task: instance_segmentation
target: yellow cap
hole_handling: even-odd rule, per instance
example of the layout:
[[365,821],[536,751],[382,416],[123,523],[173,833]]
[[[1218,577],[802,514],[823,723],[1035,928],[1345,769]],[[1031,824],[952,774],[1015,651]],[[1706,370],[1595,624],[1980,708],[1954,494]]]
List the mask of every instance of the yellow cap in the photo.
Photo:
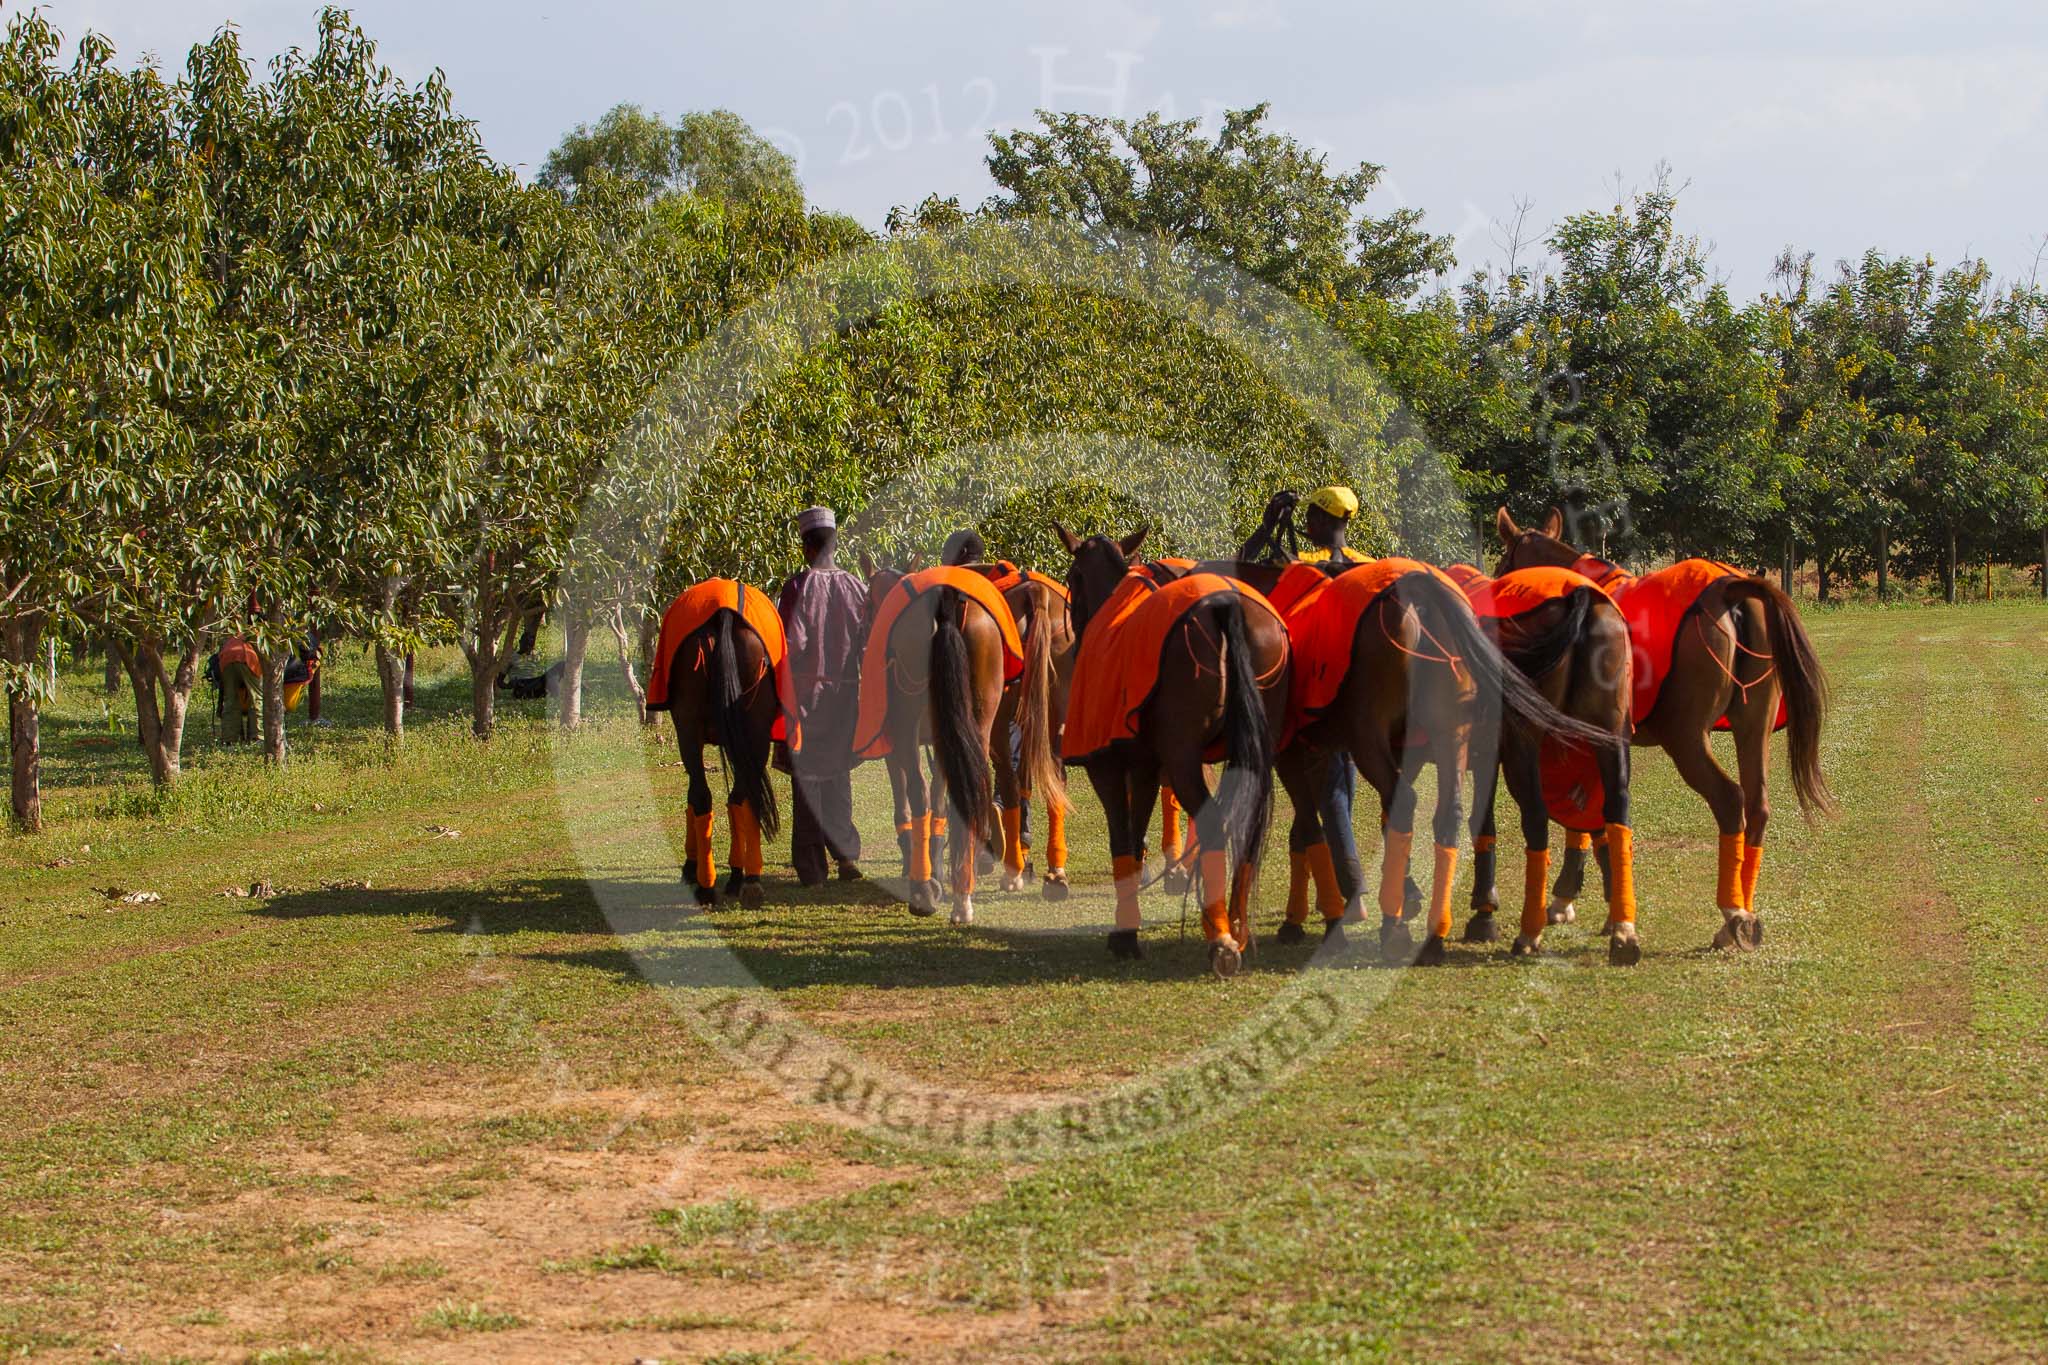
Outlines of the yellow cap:
[[1312,505],[1341,520],[1348,520],[1356,514],[1359,508],[1359,501],[1354,491],[1348,487],[1332,485],[1317,489],[1308,499]]

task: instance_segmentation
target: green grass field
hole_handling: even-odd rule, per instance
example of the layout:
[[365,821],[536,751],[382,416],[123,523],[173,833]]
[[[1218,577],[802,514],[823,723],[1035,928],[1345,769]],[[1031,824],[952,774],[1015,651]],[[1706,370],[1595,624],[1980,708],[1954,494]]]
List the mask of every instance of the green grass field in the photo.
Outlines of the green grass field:
[[[0,844],[0,1348],[28,1359],[505,1360],[1022,1358],[1371,1359],[2040,1359],[2048,1348],[2048,941],[2036,914],[2048,848],[2048,611],[2018,604],[1817,613],[1809,619],[1837,689],[1825,751],[1841,817],[1808,829],[1780,780],[1760,905],[1770,933],[1756,955],[1711,954],[1714,831],[1660,754],[1639,754],[1636,808],[1645,960],[1632,972],[1606,968],[1596,904],[1533,965],[1458,944],[1443,970],[1316,972],[1369,1014],[1297,1075],[1219,1120],[1097,1155],[1028,1163],[892,1142],[793,1101],[716,1053],[687,1022],[691,991],[650,986],[641,965],[687,959],[705,935],[644,878],[626,920],[607,922],[586,877],[629,879],[648,778],[673,819],[679,775],[665,729],[648,741],[616,707],[558,763],[537,706],[484,746],[464,738],[466,692],[454,658],[433,660],[404,750],[386,752],[368,664],[347,653],[330,676],[330,729],[299,730],[284,774],[216,746],[195,718],[184,785],[159,799],[92,675],[67,675],[49,727],[49,831]],[[1260,952],[1236,982],[1207,979],[1198,942],[1178,938],[1179,902],[1153,896],[1146,963],[1119,967],[1101,949],[1098,902],[983,895],[974,930],[912,919],[871,886],[798,893],[772,849],[768,908],[713,916],[737,956],[787,1010],[866,1059],[959,1093],[1063,1093],[1148,1075],[1220,1036],[1299,983],[1309,952],[1273,947],[1281,864],[1269,858]],[[1097,814],[1077,790],[1076,878],[1106,873]],[[265,880],[270,899],[223,895]]]

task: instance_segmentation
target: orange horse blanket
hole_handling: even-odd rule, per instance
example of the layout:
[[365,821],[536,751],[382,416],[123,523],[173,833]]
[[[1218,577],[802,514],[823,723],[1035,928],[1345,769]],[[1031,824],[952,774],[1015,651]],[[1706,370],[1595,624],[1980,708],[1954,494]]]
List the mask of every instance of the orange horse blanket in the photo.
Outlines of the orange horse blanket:
[[[1456,589],[1458,585],[1434,567],[1412,559],[1392,557],[1358,563],[1331,577],[1319,565],[1303,563],[1288,566],[1273,594],[1286,622],[1295,661],[1289,711],[1288,736],[1319,718],[1333,704],[1349,670],[1360,620],[1401,579],[1418,574],[1433,575]],[[1422,647],[1433,659],[1444,651],[1426,640]],[[1411,732],[1410,743],[1420,737]]]
[[884,758],[892,749],[885,731],[890,671],[889,637],[900,616],[914,601],[948,587],[957,589],[974,605],[985,611],[999,628],[1005,656],[1004,675],[1006,684],[1023,674],[1023,649],[1016,622],[1006,599],[989,578],[966,567],[940,566],[908,573],[887,591],[875,610],[863,652],[858,715],[852,751],[861,758]]
[[1238,593],[1250,609],[1264,611],[1278,622],[1282,619],[1263,595],[1239,581],[1212,573],[1192,573],[1157,585],[1152,574],[1136,569],[1127,574],[1083,633],[1075,665],[1063,735],[1063,756],[1068,763],[1082,762],[1114,744],[1136,738],[1139,714],[1156,689],[1163,651],[1174,628],[1203,601],[1223,593]]
[[[1605,593],[1598,583],[1574,570],[1550,566],[1517,570],[1493,580],[1468,565],[1453,565],[1445,572],[1463,588],[1476,614],[1496,637],[1506,637],[1511,647],[1515,620],[1584,588]],[[1542,742],[1539,759],[1541,792],[1549,818],[1570,830],[1592,832],[1604,828],[1605,789],[1592,751],[1547,737]]]
[[[1747,577],[1740,569],[1715,561],[1691,558],[1639,578],[1604,560],[1586,554],[1572,567],[1601,585],[1620,606],[1628,622],[1632,644],[1633,686],[1632,714],[1638,724],[1651,715],[1672,665],[1681,631],[1693,620],[1695,629],[1711,629],[1693,613],[1701,595],[1712,585],[1731,577]],[[1773,728],[1784,728],[1789,715],[1782,695]],[[1725,715],[1716,722],[1716,729],[1729,728]]]
[[670,672],[676,652],[684,641],[712,622],[718,611],[731,611],[761,640],[775,683],[780,712],[773,729],[774,739],[787,739],[793,749],[800,748],[801,738],[796,722],[797,713],[782,622],[774,604],[761,590],[731,579],[713,578],[697,583],[678,596],[666,610],[647,691],[647,709],[651,712],[668,710],[672,683]]
[[1034,582],[1043,585],[1065,600],[1071,602],[1071,592],[1066,584],[1050,576],[1035,570],[1022,569],[1007,561],[1001,561],[991,567],[990,579],[998,592],[1006,594],[1014,588],[1025,582]]

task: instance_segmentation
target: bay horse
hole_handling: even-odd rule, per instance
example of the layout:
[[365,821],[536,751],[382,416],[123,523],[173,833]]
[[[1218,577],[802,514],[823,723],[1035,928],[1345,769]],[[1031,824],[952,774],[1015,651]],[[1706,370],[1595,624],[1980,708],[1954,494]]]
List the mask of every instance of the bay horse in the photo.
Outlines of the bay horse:
[[[1058,581],[1003,561],[965,566],[989,578],[1008,603],[1022,635],[1025,677],[1043,677],[1038,687],[1028,690],[1020,679],[1006,688],[997,713],[992,750],[996,798],[1001,808],[1003,891],[1022,891],[1031,873],[1025,828],[1026,812],[1035,797],[1044,794],[1046,869],[1040,881],[1044,900],[1066,900],[1070,890],[1067,868],[1066,814],[1068,810],[1063,777],[1056,761],[1078,644],[1067,587]],[[1032,773],[1025,755],[1042,755],[1050,773]],[[1027,705],[1027,693],[1038,700]]]
[[[1115,881],[1116,915],[1107,946],[1117,959],[1142,958],[1138,896],[1145,836],[1162,779],[1188,813],[1199,845],[1203,928],[1213,973],[1235,976],[1252,944],[1249,904],[1271,806],[1273,757],[1290,691],[1289,649],[1285,627],[1250,589],[1221,575],[1135,572],[1129,561],[1148,533],[1144,527],[1117,540],[1100,534],[1080,538],[1055,521],[1054,528],[1072,558],[1068,581],[1080,651],[1062,748],[1068,760],[1081,762],[1105,811]],[[1137,704],[1097,735],[1082,728],[1083,716],[1117,710],[1128,696]],[[1217,791],[1209,786],[1204,762],[1214,749],[1227,764]],[[1139,647],[1158,636],[1158,648],[1118,652],[1127,641]]]
[[[1826,701],[1827,681],[1792,600],[1766,579],[1711,561],[1690,559],[1640,578],[1564,542],[1562,510],[1553,509],[1542,529],[1523,529],[1501,507],[1495,525],[1504,548],[1497,573],[1542,564],[1573,568],[1605,587],[1618,601],[1631,629],[1634,744],[1660,746],[1670,755],[1682,779],[1707,802],[1720,832],[1716,900],[1723,922],[1713,939],[1715,948],[1755,948],[1763,938],[1754,900],[1769,810],[1766,789],[1770,735],[1781,723],[1787,731],[1792,783],[1802,811],[1811,816],[1834,808],[1818,757]],[[1567,918],[1584,875],[1584,849],[1569,847],[1553,895],[1552,919]],[[1708,737],[1723,726],[1734,732],[1738,777],[1731,779],[1713,755]]]
[[[1064,796],[1063,775],[1051,756],[1051,727],[1045,720],[1051,681],[1049,638],[1043,635],[1037,654],[1028,656],[1008,604],[986,577],[960,567],[941,567],[908,572],[878,567],[864,555],[861,563],[869,581],[860,710],[853,748],[864,757],[884,757],[889,774],[912,914],[934,915],[947,890],[936,878],[935,845],[943,844],[950,873],[953,924],[973,923],[977,850],[994,851],[998,827],[993,808],[992,743],[1005,695],[1015,684],[1017,713],[1024,724],[1023,778],[1053,801]],[[928,744],[936,760],[930,775],[919,757]]]
[[[674,599],[664,615],[653,671],[647,687],[647,711],[671,713],[681,760],[687,771],[688,828],[684,877],[699,905],[716,906],[720,899],[713,846],[713,799],[702,755],[706,745],[717,745],[729,781],[730,879],[724,890],[750,909],[762,905],[763,839],[779,831],[779,804],[768,770],[772,741],[795,713],[781,622],[773,604],[761,590],[735,580],[713,578],[697,583]],[[801,736],[790,735],[793,748]]]
[[1550,918],[1546,900],[1551,820],[1555,818],[1576,834],[1602,827],[1610,866],[1609,962],[1618,966],[1636,965],[1642,955],[1636,927],[1630,806],[1631,660],[1628,625],[1618,605],[1594,582],[1571,570],[1547,567],[1518,570],[1492,580],[1469,566],[1453,565],[1447,572],[1463,588],[1484,628],[1517,670],[1559,711],[1613,736],[1612,744],[1596,749],[1572,749],[1532,735],[1519,725],[1506,726],[1497,750],[1481,749],[1474,763],[1474,881],[1465,942],[1497,942],[1496,797],[1501,774],[1518,809],[1525,843],[1524,899],[1513,955],[1535,954]]

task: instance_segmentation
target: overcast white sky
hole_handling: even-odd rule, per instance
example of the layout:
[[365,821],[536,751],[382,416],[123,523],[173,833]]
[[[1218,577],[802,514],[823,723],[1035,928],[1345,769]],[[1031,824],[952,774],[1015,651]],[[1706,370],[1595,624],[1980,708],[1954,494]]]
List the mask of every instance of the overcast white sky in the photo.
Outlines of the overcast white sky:
[[[1641,185],[1665,159],[1684,183],[1682,223],[1713,245],[1715,267],[1744,295],[1760,289],[1777,250],[1793,243],[1828,262],[1866,249],[1985,258],[2001,276],[2028,276],[2048,222],[2048,8],[2033,0],[1583,0],[1404,0],[1403,4],[1220,0],[1181,4],[1065,0],[1015,5],[651,0],[359,0],[352,8],[397,70],[417,78],[439,65],[497,157],[534,169],[566,128],[627,100],[669,112],[730,106],[796,153],[812,199],[878,225],[888,208],[938,190],[977,204],[989,191],[979,130],[1028,121],[1037,106],[1135,114],[1157,107],[1185,115],[1271,100],[1278,123],[1346,163],[1372,159],[1389,170],[1381,205],[1419,205],[1434,230],[1457,234],[1464,266],[1494,255],[1491,225],[1527,197],[1537,222],[1613,202],[1615,184]],[[125,57],[152,51],[169,67],[225,21],[240,26],[249,53],[263,57],[311,37],[317,0],[56,0],[43,6],[70,38],[89,27],[110,36]]]

